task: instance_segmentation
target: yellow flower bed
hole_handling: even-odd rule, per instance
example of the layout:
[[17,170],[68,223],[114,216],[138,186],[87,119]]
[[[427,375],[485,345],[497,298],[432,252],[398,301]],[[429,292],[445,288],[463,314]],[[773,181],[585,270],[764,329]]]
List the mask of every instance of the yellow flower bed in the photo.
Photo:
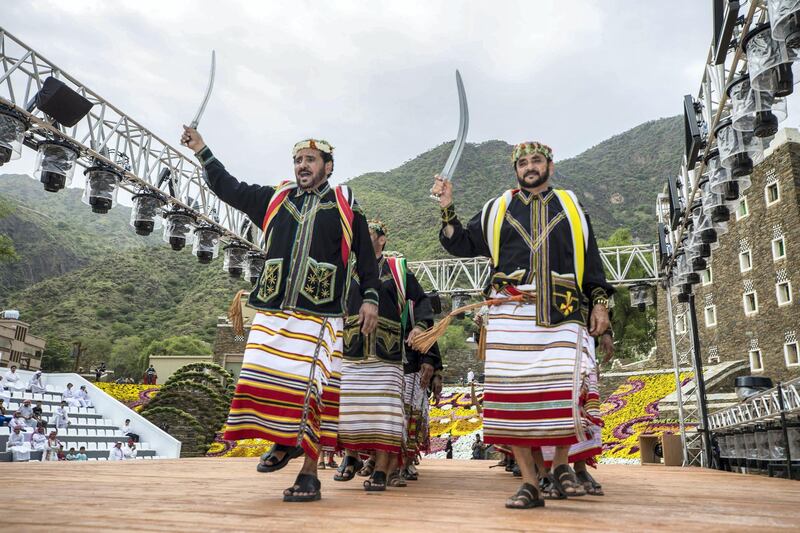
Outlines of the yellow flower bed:
[[127,405],[134,404],[140,401],[142,392],[153,389],[158,389],[160,385],[119,384],[112,383],[99,382],[94,385],[117,400]]
[[[674,424],[660,424],[655,421],[658,411],[657,402],[676,391],[674,373],[664,374],[632,376],[615,391],[600,408],[604,423],[602,434],[604,449],[601,459],[635,460],[640,458],[639,447],[639,435],[643,433],[658,435],[674,430]],[[681,374],[681,380],[692,377],[692,373]]]

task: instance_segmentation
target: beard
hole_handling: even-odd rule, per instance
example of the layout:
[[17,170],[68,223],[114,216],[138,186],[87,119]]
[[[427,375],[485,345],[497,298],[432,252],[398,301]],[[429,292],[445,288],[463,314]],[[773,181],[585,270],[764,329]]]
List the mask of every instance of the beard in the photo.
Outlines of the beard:
[[309,168],[302,168],[296,172],[296,182],[300,188],[306,190],[315,188],[323,182],[326,176],[324,167],[314,174]]
[[550,178],[550,169],[548,164],[543,175],[534,169],[527,172],[521,177],[517,176],[518,184],[523,188],[535,188],[545,183]]

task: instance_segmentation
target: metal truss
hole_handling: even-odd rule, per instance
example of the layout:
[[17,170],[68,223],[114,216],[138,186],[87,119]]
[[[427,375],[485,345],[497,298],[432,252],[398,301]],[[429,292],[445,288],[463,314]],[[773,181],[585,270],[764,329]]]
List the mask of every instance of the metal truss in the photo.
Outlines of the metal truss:
[[[687,199],[681,225],[674,231],[673,242],[680,243],[687,228],[695,198],[700,192],[698,185],[699,179],[705,171],[705,157],[715,146],[715,128],[728,115],[730,107],[726,88],[738,74],[745,70],[747,62],[742,40],[749,30],[768,19],[766,0],[728,0],[724,3],[739,10],[739,6],[747,4],[747,12],[740,17],[733,30],[731,45],[731,51],[726,54],[723,62],[716,65],[715,42],[710,45],[696,101],[700,103],[703,120],[703,144],[696,168],[688,168],[685,157],[680,170],[683,198]],[[677,258],[678,249],[674,246],[672,254],[665,267],[666,276],[669,276]]]
[[[491,266],[487,257],[464,259],[452,258],[424,261],[409,262],[409,268],[423,285],[444,294],[462,293],[475,294],[482,292],[489,282],[491,275]],[[656,246],[648,244],[600,248],[600,254],[609,283],[616,285],[629,285],[642,282],[653,283],[659,281],[658,256]]]
[[[170,203],[192,211],[198,219],[218,227],[224,236],[246,242],[248,220],[244,214],[220,201],[204,182],[200,166],[175,148],[21,41],[0,26],[0,102],[12,106],[30,120],[31,126],[27,133],[26,144],[33,145],[40,140],[56,138],[68,141],[80,150],[79,164],[84,167],[92,166],[92,160],[100,160],[115,167],[125,177],[121,187],[132,193],[142,188],[160,192]],[[27,111],[28,103],[39,90],[48,76],[56,78],[94,104],[89,113],[72,128],[62,128],[40,110]],[[163,169],[170,169],[174,194],[159,188],[157,180]],[[255,248],[257,239],[248,243]]]
[[[796,378],[788,382],[776,387],[754,396],[737,405],[729,407],[710,415],[710,426],[712,431],[718,431],[736,428],[738,427],[779,420],[782,410],[784,415],[800,414],[800,378]],[[782,392],[784,409],[781,409],[779,391]]]

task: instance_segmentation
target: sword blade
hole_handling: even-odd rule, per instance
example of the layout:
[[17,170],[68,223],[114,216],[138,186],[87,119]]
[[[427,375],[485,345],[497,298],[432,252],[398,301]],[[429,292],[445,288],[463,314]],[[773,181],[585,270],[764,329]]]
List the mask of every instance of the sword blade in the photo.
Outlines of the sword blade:
[[442,171],[441,176],[446,179],[451,180],[453,175],[462,154],[465,143],[469,125],[469,114],[466,95],[460,72],[456,69],[456,78],[459,102],[459,107],[460,115],[458,133],[454,145]]
[[211,65],[209,81],[203,100],[194,118],[190,124],[190,128],[196,129],[208,103],[214,85],[215,73],[215,51],[212,49],[211,60]]

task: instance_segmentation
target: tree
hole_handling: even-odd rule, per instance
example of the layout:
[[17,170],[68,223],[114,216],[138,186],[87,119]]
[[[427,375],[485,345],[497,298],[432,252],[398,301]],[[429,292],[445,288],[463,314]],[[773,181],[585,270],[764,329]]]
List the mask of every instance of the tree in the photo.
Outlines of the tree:
[[74,361],[71,356],[72,348],[70,344],[59,339],[46,339],[46,347],[42,355],[41,368],[43,372],[68,372],[73,370]]
[[181,336],[175,336],[160,340],[153,341],[147,348],[147,355],[207,355],[212,353],[210,344],[192,336],[185,335]]
[[109,356],[108,367],[113,370],[116,378],[129,378],[139,379],[144,371],[141,357],[141,353],[145,346],[145,341],[137,336],[133,335],[119,338],[114,342]]
[[[12,261],[17,258],[15,250],[13,245],[13,241],[6,235],[0,234],[0,263]],[[13,210],[11,205],[0,197],[0,219],[10,214]]]

